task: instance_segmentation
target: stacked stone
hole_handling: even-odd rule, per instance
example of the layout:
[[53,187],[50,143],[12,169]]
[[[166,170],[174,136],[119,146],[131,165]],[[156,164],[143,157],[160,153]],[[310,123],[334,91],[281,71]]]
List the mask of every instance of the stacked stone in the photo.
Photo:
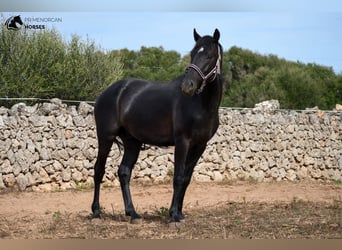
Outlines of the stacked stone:
[[[208,143],[206,150],[195,168],[193,176],[195,181],[217,181],[243,179],[261,181],[298,181],[303,180],[342,181],[342,113],[338,111],[325,112],[318,110],[294,111],[280,110],[278,101],[270,101],[258,104],[254,109],[234,109],[224,108],[220,109],[220,126],[216,134]],[[92,106],[84,102],[77,106],[69,106],[54,98],[51,102],[28,106],[22,103],[16,104],[10,109],[0,107],[0,187],[17,187],[21,190],[49,190],[74,188],[80,185],[92,185],[97,151],[97,141]],[[174,147],[162,148],[146,145],[146,149],[141,151],[132,178],[137,181],[157,183],[170,180],[173,174]],[[114,144],[107,160],[105,176],[104,181],[111,185],[118,185],[117,169],[123,155]]]
[[[239,110],[220,109],[221,126],[203,157],[205,163],[200,163],[197,168],[204,175],[210,176],[210,180],[215,180],[214,176],[218,176],[218,180],[222,180],[218,173],[213,175],[214,171],[218,171],[224,179],[250,179],[260,181],[285,180],[294,181],[307,179],[312,180],[333,180],[337,181],[342,179],[342,112],[307,111],[303,112],[293,111],[286,111],[277,109],[271,110],[262,110],[256,108]],[[205,169],[210,168],[213,172],[209,174],[205,174]],[[209,180],[207,176],[200,179]],[[215,158],[219,156],[221,160]]]
[[93,107],[85,103],[81,103],[77,110],[75,106],[68,107],[58,99],[54,99],[49,103],[37,104],[31,107],[21,103],[14,105],[9,111],[1,107],[0,114],[0,125],[1,129],[0,136],[0,178],[0,185],[10,187],[17,184],[20,190],[23,190],[31,186],[34,190],[37,185],[44,189],[50,189],[75,187],[75,183],[82,182],[90,182],[93,175],[93,166],[96,155],[97,144],[93,116]]

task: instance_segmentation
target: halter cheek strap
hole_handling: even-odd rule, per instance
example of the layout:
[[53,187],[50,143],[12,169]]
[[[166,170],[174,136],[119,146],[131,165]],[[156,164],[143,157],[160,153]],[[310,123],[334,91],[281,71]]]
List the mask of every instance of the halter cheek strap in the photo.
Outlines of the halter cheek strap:
[[196,65],[194,64],[190,64],[188,67],[188,69],[191,68],[195,70],[201,77],[204,83],[205,82],[211,77],[211,76],[215,74],[215,78],[216,77],[217,71],[217,65],[206,75],[204,75],[200,68]]
[[194,69],[201,77],[202,79],[202,83],[201,87],[197,90],[197,94],[201,93],[206,85],[208,79],[210,79],[213,75],[212,81],[216,80],[217,74],[221,74],[221,69],[220,65],[221,59],[221,53],[219,44],[218,46],[218,58],[215,67],[206,75],[204,75],[204,74],[200,68],[196,65],[195,64],[191,64],[187,67],[187,71],[190,68]]

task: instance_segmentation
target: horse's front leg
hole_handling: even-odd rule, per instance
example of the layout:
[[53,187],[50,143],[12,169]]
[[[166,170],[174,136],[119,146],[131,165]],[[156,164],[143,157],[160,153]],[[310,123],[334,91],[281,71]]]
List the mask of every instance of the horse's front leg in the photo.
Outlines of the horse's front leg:
[[190,143],[188,139],[182,137],[182,138],[177,139],[175,145],[175,164],[174,168],[175,168],[174,174],[173,185],[173,196],[171,206],[169,211],[170,215],[170,222],[180,222],[181,219],[183,219],[181,212],[179,209],[181,199],[182,195],[182,191],[185,181],[185,166]]
[[182,219],[184,219],[182,212],[184,198],[187,188],[189,184],[190,183],[194,168],[205,150],[206,146],[206,143],[202,143],[204,144],[199,144],[189,149],[187,156],[184,174],[184,180],[182,188],[180,192],[179,199],[178,213],[181,215]]

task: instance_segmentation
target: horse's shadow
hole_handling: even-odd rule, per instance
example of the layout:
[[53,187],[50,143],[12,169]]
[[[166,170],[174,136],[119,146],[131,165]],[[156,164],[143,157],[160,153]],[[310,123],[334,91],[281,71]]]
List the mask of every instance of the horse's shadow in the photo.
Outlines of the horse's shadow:
[[[124,212],[102,212],[100,218],[93,218],[92,214],[85,215],[81,214],[77,216],[84,221],[102,221],[107,222],[105,221],[118,222],[124,222],[134,224],[139,224],[141,223],[132,222],[130,217],[126,216]],[[161,215],[155,212],[146,212],[142,214],[141,213],[142,218],[139,222],[146,222],[151,223],[151,222],[163,224],[168,224],[170,217],[165,215]]]

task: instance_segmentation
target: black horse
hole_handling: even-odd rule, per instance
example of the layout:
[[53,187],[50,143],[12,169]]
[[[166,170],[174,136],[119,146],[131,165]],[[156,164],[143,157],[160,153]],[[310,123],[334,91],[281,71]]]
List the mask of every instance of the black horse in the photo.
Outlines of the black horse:
[[94,199],[92,205],[93,218],[100,217],[99,195],[101,182],[105,171],[105,163],[113,142],[123,146],[124,154],[118,172],[119,179],[122,191],[126,215],[131,217],[131,221],[141,218],[136,212],[132,202],[129,184],[133,167],[134,167],[143,144],[148,144],[160,146],[175,146],[174,159],[174,172],[173,187],[174,191],[170,211],[170,222],[178,222],[183,219],[182,209],[185,192],[190,181],[194,167],[204,151],[207,143],[216,131],[219,125],[218,110],[222,95],[221,64],[222,48],[219,42],[220,32],[216,29],[213,36],[201,36],[194,30],[195,46],[191,52],[191,63],[188,67],[186,73],[178,77],[170,83],[162,84],[144,80],[131,78],[118,81],[106,89],[98,98],[94,109],[98,140],[98,154],[95,166],[94,183]]

